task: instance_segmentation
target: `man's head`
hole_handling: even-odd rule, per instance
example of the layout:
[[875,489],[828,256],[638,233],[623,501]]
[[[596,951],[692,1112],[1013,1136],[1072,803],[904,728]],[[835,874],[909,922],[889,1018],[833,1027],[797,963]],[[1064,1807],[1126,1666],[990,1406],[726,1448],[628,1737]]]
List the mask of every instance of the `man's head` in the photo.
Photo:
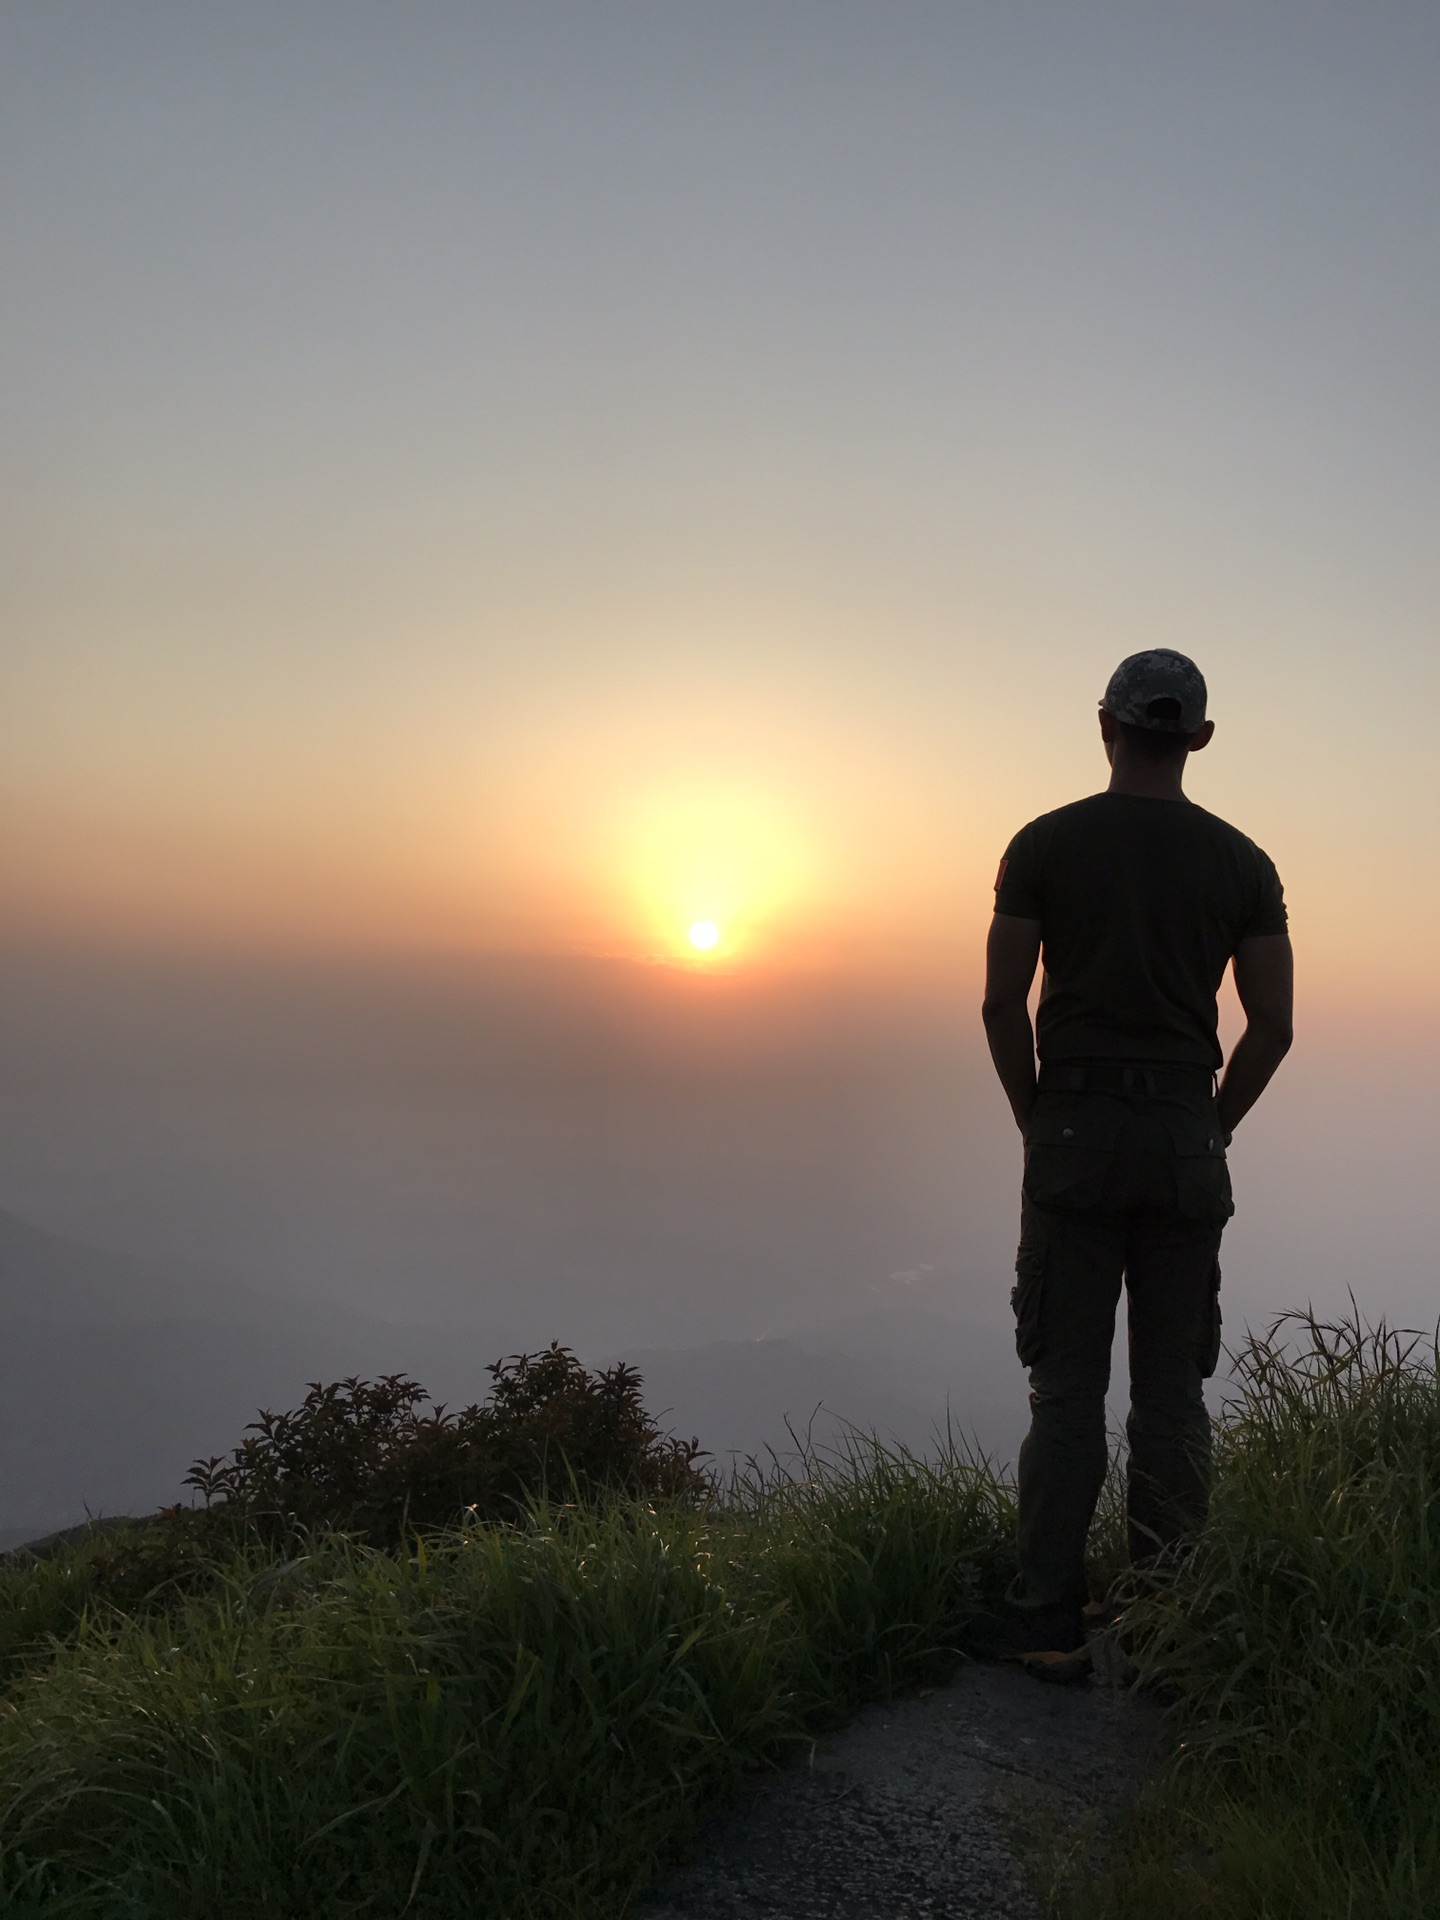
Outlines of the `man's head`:
[[1186,755],[1207,745],[1213,733],[1213,723],[1206,719],[1207,688],[1202,673],[1191,659],[1171,649],[1158,648],[1131,655],[1121,662],[1109,681],[1100,708],[1101,733],[1113,765],[1117,745],[1128,759],[1182,765]]

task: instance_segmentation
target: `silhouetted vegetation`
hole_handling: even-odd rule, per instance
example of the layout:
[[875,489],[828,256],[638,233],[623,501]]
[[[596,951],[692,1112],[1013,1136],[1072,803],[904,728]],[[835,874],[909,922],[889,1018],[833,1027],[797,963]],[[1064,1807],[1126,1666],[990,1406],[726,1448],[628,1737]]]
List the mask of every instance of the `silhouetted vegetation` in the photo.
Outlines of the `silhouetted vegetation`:
[[300,1408],[282,1413],[262,1412],[230,1455],[198,1460],[184,1479],[204,1505],[170,1507],[146,1520],[112,1529],[70,1560],[76,1609],[97,1598],[122,1607],[159,1604],[205,1585],[218,1558],[251,1544],[276,1552],[299,1551],[315,1532],[340,1532],[371,1545],[392,1547],[425,1530],[522,1523],[536,1501],[594,1509],[613,1502],[695,1502],[709,1492],[698,1444],[663,1433],[644,1407],[640,1375],[624,1364],[591,1372],[567,1348],[554,1344],[539,1353],[514,1355],[487,1368],[494,1382],[489,1401],[450,1411],[405,1375],[312,1384]]
[[152,1612],[208,1585],[233,1553],[253,1547],[274,1553],[301,1552],[315,1534],[342,1533],[370,1545],[396,1547],[423,1530],[524,1523],[537,1501],[557,1515],[567,1506],[593,1511],[615,1503],[694,1503],[710,1493],[698,1444],[664,1433],[645,1409],[639,1373],[623,1364],[591,1372],[568,1349],[555,1343],[539,1353],[514,1355],[487,1367],[494,1384],[488,1401],[451,1412],[405,1375],[312,1384],[300,1408],[281,1414],[263,1411],[231,1454],[198,1460],[184,1478],[205,1504],[171,1506],[148,1518],[104,1524],[66,1551],[35,1561],[9,1609],[0,1606],[0,1673],[97,1605]]
[[470,1524],[514,1523],[539,1499],[593,1506],[617,1499],[673,1501],[701,1496],[708,1484],[698,1467],[699,1445],[664,1434],[645,1409],[639,1373],[622,1363],[591,1373],[567,1348],[554,1344],[540,1353],[518,1355],[489,1366],[494,1385],[488,1401],[453,1411],[430,1405],[426,1389],[401,1375],[312,1386],[299,1409],[281,1414],[263,1412],[230,1456],[198,1461],[186,1478],[215,1518],[277,1540],[298,1530],[339,1529],[375,1544],[396,1545],[415,1530]]
[[[190,1562],[121,1606],[114,1558],[169,1535],[144,1529],[88,1538],[50,1559],[0,1563],[0,1909],[18,1914],[336,1920],[343,1915],[617,1917],[694,1831],[699,1816],[744,1770],[831,1725],[859,1702],[945,1670],[971,1611],[998,1596],[1011,1566],[1012,1492],[987,1466],[953,1449],[929,1463],[857,1439],[848,1452],[700,1492],[693,1448],[672,1449],[645,1423],[617,1424],[673,1479],[666,1495],[626,1492],[617,1453],[582,1486],[570,1452],[589,1415],[547,1417],[546,1381],[583,1408],[604,1392],[558,1350],[496,1371],[501,1431],[526,1436],[484,1509],[457,1468],[401,1473],[433,1458],[410,1433],[435,1421],[402,1380],[316,1390],[298,1413],[258,1426],[196,1513]],[[1434,1350],[1385,1331],[1302,1321],[1250,1342],[1239,1357],[1240,1396],[1220,1426],[1213,1518],[1199,1541],[1152,1572],[1122,1626],[1148,1683],[1170,1701],[1177,1757],[1115,1848],[1062,1834],[1049,1906],[1077,1920],[1411,1920],[1440,1909],[1440,1403]],[[1096,1536],[1101,1577],[1119,1539],[1113,1490]],[[416,1488],[430,1487],[450,1514],[459,1524],[417,1524]]]
[[[850,1453],[733,1485],[712,1499],[532,1507],[523,1520],[410,1535],[391,1551],[319,1531],[297,1550],[251,1542],[212,1564],[206,1585],[126,1609],[94,1604],[78,1617],[50,1579],[58,1637],[15,1676],[0,1723],[0,1909],[50,1915],[174,1915],[206,1920],[336,1920],[343,1915],[617,1917],[692,1833],[703,1810],[748,1768],[833,1723],[862,1700],[945,1670],[968,1612],[999,1591],[1014,1517],[1009,1495],[984,1465],[957,1454],[930,1464],[859,1441]],[[29,1575],[0,1573],[0,1633]]]

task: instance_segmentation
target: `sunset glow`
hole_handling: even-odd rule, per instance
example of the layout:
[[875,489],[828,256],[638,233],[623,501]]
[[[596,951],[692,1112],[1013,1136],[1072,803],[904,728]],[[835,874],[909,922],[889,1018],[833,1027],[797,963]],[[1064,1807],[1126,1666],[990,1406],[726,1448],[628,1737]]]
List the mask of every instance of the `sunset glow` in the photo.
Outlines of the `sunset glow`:
[[712,921],[698,921],[689,928],[689,940],[695,948],[707,951],[716,947],[720,938],[720,931]]

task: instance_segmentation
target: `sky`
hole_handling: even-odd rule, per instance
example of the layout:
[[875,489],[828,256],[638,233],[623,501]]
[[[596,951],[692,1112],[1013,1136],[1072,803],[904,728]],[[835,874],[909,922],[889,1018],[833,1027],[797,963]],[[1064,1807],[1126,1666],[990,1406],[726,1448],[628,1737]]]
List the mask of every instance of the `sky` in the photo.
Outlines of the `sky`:
[[1440,572],[1440,15],[1428,4],[635,3],[47,4],[0,7],[0,668],[1,1201],[55,1225],[268,1277],[451,1316],[492,1310],[523,1266],[529,1299],[595,1341],[753,1332],[910,1272],[1003,1270],[1013,1229],[1014,1139],[981,1057],[974,1012],[994,868],[1020,823],[1104,783],[1093,709],[1118,658],[1155,643],[1192,652],[1208,676],[1217,734],[1188,785],[1272,853],[1285,882],[1299,958],[1299,1041],[1237,1164],[1241,1296],[1255,1309],[1348,1286],[1412,1315],[1434,1299],[1425,1203],[1440,1135],[1440,813],[1432,759]]

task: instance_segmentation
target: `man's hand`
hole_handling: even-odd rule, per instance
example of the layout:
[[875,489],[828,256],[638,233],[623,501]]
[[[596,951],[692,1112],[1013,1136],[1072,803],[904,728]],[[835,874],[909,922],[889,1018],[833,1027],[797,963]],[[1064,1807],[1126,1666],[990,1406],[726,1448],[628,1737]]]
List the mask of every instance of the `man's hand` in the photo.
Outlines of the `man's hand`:
[[982,1014],[994,1066],[1021,1130],[1028,1124],[1036,1095],[1036,1067],[1033,1030],[1028,1009],[1028,997],[1041,950],[1041,923],[1037,920],[997,912],[993,916],[987,944],[987,974]]
[[1293,1034],[1293,952],[1288,934],[1254,936],[1241,942],[1233,961],[1235,984],[1248,1024],[1232,1053],[1219,1090],[1217,1108],[1220,1123],[1229,1136],[1258,1099],[1291,1045]]

